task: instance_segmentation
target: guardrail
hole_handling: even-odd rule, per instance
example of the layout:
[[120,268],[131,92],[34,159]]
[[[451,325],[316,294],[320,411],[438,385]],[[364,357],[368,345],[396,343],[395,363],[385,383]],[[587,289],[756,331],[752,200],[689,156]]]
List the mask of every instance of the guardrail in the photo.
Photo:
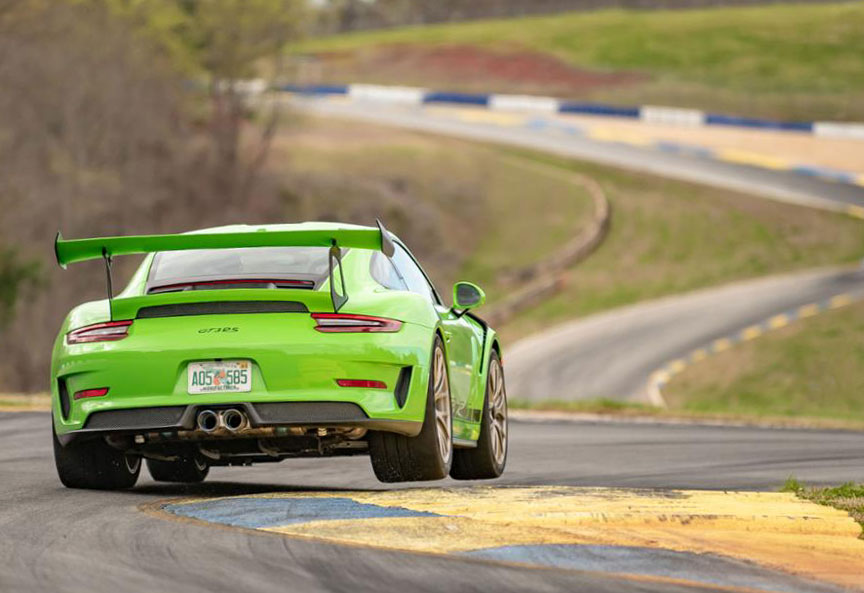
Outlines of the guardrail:
[[599,103],[568,101],[552,97],[528,95],[481,94],[431,90],[418,87],[392,86],[361,84],[339,85],[281,85],[275,90],[310,95],[344,95],[356,99],[410,105],[435,104],[448,104],[469,105],[502,111],[516,111],[547,114],[564,113],[636,119],[651,123],[671,124],[690,127],[713,126],[753,128],[768,130],[806,133],[824,137],[864,140],[864,123],[850,122],[784,121],[753,118],[705,112],[699,110],[650,105],[638,106],[623,106]]

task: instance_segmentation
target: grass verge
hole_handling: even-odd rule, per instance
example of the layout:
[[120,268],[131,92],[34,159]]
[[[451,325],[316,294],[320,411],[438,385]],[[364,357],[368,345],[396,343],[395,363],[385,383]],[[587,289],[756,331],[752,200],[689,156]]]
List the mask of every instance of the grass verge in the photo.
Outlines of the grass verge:
[[864,484],[857,484],[850,482],[834,487],[807,487],[793,477],[788,478],[781,491],[794,493],[799,497],[822,505],[829,506],[845,511],[862,526],[862,532],[859,538],[864,540]]
[[47,394],[0,394],[0,412],[19,411],[46,411],[50,410],[50,396]]
[[354,122],[309,118],[297,131],[278,140],[272,163],[287,170],[286,215],[293,220],[332,219],[369,224],[378,216],[412,248],[447,301],[453,281],[469,278],[487,289],[490,305],[504,290],[516,270],[547,258],[557,247],[575,237],[593,216],[593,203],[587,191],[555,166],[538,167],[536,162],[495,147]]
[[864,343],[860,340],[864,330],[864,303],[859,303],[799,321],[755,340],[747,342],[688,367],[664,388],[664,395],[671,410],[695,413],[725,413],[785,417],[803,415],[818,418],[864,422],[864,399],[860,396],[864,390]]
[[590,176],[603,186],[612,206],[612,225],[607,239],[591,257],[571,270],[568,284],[562,292],[537,307],[523,313],[503,328],[506,337],[516,338],[554,324],[562,320],[644,300],[732,281],[832,264],[855,262],[864,252],[864,222],[844,216],[752,197],[748,195],[524,151],[515,151],[520,155]]
[[273,162],[288,169],[292,191],[287,198],[288,219],[340,219],[367,223],[378,214],[416,251],[446,299],[452,280],[469,278],[487,288],[490,304],[512,287],[512,271],[544,257],[577,232],[591,212],[592,204],[582,188],[566,181],[569,170],[592,178],[601,184],[612,205],[612,227],[606,240],[589,259],[570,270],[569,283],[558,295],[516,317],[501,329],[506,342],[568,319],[635,302],[731,281],[825,265],[853,262],[864,253],[864,222],[843,216],[756,198],[748,195],[506,147],[480,145],[452,139],[346,121],[309,119],[300,130],[277,143]]
[[[864,118],[864,35],[864,7],[859,3],[790,4],[669,11],[638,11],[608,10],[502,20],[482,21],[359,33],[311,41],[300,48],[305,52],[335,52],[354,56],[360,62],[380,48],[390,46],[471,46],[502,52],[532,51],[558,58],[570,66],[597,72],[633,72],[647,74],[647,82],[635,85],[593,88],[595,98],[624,101],[682,104],[709,109],[732,110],[741,114],[797,118]],[[400,71],[403,83],[444,84],[448,79],[429,80],[430,71],[412,73]],[[377,62],[375,70],[367,75],[373,81],[388,82],[388,64]],[[469,82],[453,77],[452,84],[491,85],[480,70]]]
[[570,416],[574,419],[599,416],[614,420],[633,420],[668,423],[723,425],[834,430],[849,430],[860,431],[864,430],[864,420],[817,417],[804,415],[792,416],[780,416],[745,414],[695,412],[660,408],[644,404],[625,402],[602,398],[571,401],[567,400],[544,400],[536,401],[510,398],[507,404],[512,411],[536,412],[541,417],[549,413],[559,416]]

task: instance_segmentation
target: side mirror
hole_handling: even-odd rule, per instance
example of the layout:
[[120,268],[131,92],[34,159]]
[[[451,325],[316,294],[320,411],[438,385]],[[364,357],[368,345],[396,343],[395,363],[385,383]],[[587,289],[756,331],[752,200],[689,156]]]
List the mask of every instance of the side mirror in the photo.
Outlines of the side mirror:
[[459,282],[454,285],[453,292],[453,302],[455,308],[466,309],[471,309],[485,304],[485,294],[482,289],[470,282]]

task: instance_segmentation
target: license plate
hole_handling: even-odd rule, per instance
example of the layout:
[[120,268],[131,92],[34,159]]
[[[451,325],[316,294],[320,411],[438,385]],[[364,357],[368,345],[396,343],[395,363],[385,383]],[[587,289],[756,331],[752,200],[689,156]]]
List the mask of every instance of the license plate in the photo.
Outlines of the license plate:
[[214,361],[189,363],[187,369],[187,377],[188,381],[187,390],[189,394],[217,393],[228,392],[250,392],[252,387],[251,366],[249,360],[237,360],[233,361]]

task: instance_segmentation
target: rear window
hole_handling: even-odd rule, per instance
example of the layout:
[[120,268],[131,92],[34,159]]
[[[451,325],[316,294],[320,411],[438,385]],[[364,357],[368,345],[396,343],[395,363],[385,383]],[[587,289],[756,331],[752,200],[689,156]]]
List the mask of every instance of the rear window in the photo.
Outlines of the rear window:
[[219,280],[286,280],[311,281],[317,286],[327,278],[329,272],[328,247],[256,247],[250,248],[191,250],[156,253],[148,280],[148,291],[165,287],[187,284],[186,289],[205,288],[193,284]]

